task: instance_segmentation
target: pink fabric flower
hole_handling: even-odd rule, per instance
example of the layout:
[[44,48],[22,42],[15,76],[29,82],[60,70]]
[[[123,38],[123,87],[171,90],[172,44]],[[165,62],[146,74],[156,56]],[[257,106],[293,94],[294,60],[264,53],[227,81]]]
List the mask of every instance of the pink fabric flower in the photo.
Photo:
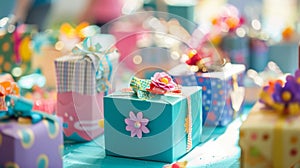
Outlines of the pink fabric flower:
[[131,137],[137,136],[138,138],[142,138],[142,133],[148,133],[150,132],[148,128],[145,126],[148,124],[149,120],[145,118],[143,118],[143,114],[142,112],[138,112],[136,116],[135,113],[131,111],[130,110],[129,116],[130,117],[125,119],[125,123],[127,124],[126,129],[126,130],[131,132]]
[[164,72],[156,72],[152,78],[151,76],[152,84],[156,87],[166,91],[171,91],[175,90],[176,86],[176,84],[168,74]]

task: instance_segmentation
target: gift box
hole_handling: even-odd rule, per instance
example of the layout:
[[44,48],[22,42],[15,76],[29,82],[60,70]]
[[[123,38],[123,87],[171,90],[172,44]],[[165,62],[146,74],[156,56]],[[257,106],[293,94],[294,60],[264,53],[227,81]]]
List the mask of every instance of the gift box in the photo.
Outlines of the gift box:
[[262,39],[253,38],[251,39],[250,40],[250,67],[248,68],[251,68],[259,72],[263,71],[267,65],[268,63],[269,58],[268,55],[268,48],[267,41],[261,40]]
[[55,69],[54,60],[64,55],[65,53],[61,51],[57,50],[53,47],[48,46],[44,46],[43,48],[42,46],[40,53],[34,52],[34,54],[32,56],[32,69],[37,69],[41,70],[42,75],[45,76],[46,80],[46,86],[50,88],[56,88],[56,82]]
[[62,125],[59,119],[53,116],[47,115],[43,113],[31,111],[32,104],[22,98],[17,98],[13,98],[14,105],[12,109],[11,107],[8,112],[0,111],[0,156],[0,167],[30,167],[34,168],[43,167],[62,167],[63,140],[62,133]]
[[[131,92],[126,92],[122,91],[113,93],[104,97],[105,135],[105,149],[107,155],[132,158],[137,159],[149,160],[165,162],[172,162],[183,156],[199,143],[202,130],[202,110],[201,87],[182,87],[182,94],[176,95],[154,95],[148,100],[138,98]],[[134,128],[137,128],[141,130],[135,130]]]
[[270,109],[266,109],[262,103],[255,104],[247,118],[243,123],[240,129],[240,138],[239,143],[242,151],[241,160],[241,166],[245,168],[250,167],[252,168],[257,167],[291,167],[300,160],[299,154],[300,148],[299,138],[300,124],[300,116],[292,117],[287,117],[285,118],[277,114],[274,110]]
[[300,84],[297,82],[300,76],[300,70],[296,70],[295,76],[288,75],[285,80],[279,79],[272,82],[262,88],[259,101],[254,106],[251,110],[246,120],[242,124],[240,128],[240,136],[239,143],[242,152],[241,159],[241,166],[246,168],[249,167],[293,167],[299,167],[300,161],[300,157],[299,153],[300,147],[299,139],[300,123],[299,125],[300,117],[300,100],[299,96]]
[[228,34],[222,38],[220,46],[223,51],[227,54],[230,59],[231,62],[235,64],[245,64],[248,69],[250,64],[249,51],[249,38],[247,37],[239,37],[230,33]]
[[273,44],[269,46],[269,61],[272,61],[276,63],[284,73],[293,73],[298,67],[298,61],[296,60],[299,60],[298,55],[298,41],[296,42],[284,42]]
[[24,97],[33,101],[34,102],[33,109],[33,110],[42,111],[49,114],[55,114],[56,112],[56,105],[57,95],[56,91],[52,90],[48,90],[44,88],[41,88],[37,86],[33,87],[35,88],[32,88],[31,92],[26,93],[24,96]]
[[175,81],[183,86],[202,86],[203,91],[202,94],[203,104],[202,108],[203,114],[203,124],[207,126],[225,126],[231,122],[242,110],[242,105],[244,97],[244,92],[242,87],[243,83],[243,79],[245,70],[245,66],[241,64],[227,64],[221,71],[217,72],[199,73],[201,72],[193,73],[188,69],[186,65],[181,65],[174,68],[169,71],[169,72],[173,77]]
[[[103,133],[103,106],[102,104],[104,95],[110,85],[109,81],[112,70],[113,64],[116,65],[119,56],[115,50],[109,53],[104,54],[88,51],[88,49],[78,48],[79,49],[72,54],[61,57],[55,60],[55,64],[57,84],[57,115],[61,116],[64,121],[63,125],[64,129],[64,134],[67,139],[79,141],[88,141],[92,140]],[[85,40],[82,45],[89,44]]]
[[0,45],[2,48],[1,53],[0,51],[1,59],[0,61],[1,65],[0,72],[3,72],[12,73],[14,77],[18,77],[24,74],[28,74],[30,72],[31,68],[31,50],[30,48],[31,36],[33,29],[28,26],[22,25],[21,25],[12,33],[5,32],[0,34]]

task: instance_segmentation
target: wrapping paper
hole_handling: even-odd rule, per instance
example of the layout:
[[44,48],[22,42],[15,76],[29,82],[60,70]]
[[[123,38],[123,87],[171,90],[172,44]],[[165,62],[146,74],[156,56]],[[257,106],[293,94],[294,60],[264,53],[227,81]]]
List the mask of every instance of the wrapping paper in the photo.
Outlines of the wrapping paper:
[[29,28],[29,26],[22,25],[17,28],[13,33],[9,33],[1,34],[0,37],[0,45],[2,49],[0,51],[1,58],[0,63],[1,64],[0,73],[2,72],[6,72],[11,73],[12,71],[15,67],[19,67],[21,70],[21,75],[27,74],[30,72],[31,68],[31,51],[30,47],[31,37],[32,28]]
[[239,144],[241,148],[242,152],[241,161],[241,166],[245,168],[249,167],[253,168],[258,167],[286,167],[299,166],[300,160],[300,145],[299,140],[300,122],[300,116],[287,117],[283,117],[279,115],[275,112],[270,109],[266,109],[263,104],[256,103],[250,112],[249,116],[243,123],[240,128],[240,137]]
[[50,119],[46,118],[34,124],[29,123],[27,124],[18,122],[14,119],[1,119],[0,122],[0,165],[6,167],[30,167],[34,168],[45,167],[62,167],[63,138],[62,135],[62,127],[61,123],[59,119]]
[[109,86],[109,80],[112,69],[112,64],[116,64],[116,60],[118,60],[118,55],[102,55],[102,59],[99,59],[97,55],[91,53],[83,55],[69,55],[61,57],[55,60],[56,75],[57,81],[57,114],[64,118],[64,134],[68,139],[78,141],[89,141],[103,133],[103,109],[102,100],[105,92]]
[[[104,97],[105,133],[105,146],[106,154],[112,156],[126,157],[138,159],[168,162],[172,162],[180,158],[188,152],[200,142],[202,129],[201,88],[199,87],[185,87],[181,89],[184,96],[168,96],[164,95],[160,96],[155,96],[148,100],[142,100],[132,95],[132,93],[116,92]],[[142,134],[142,137],[132,137],[129,131],[125,129],[126,124],[123,120],[130,115],[130,111],[135,113],[139,112],[143,113],[144,118],[149,120],[148,125],[146,125],[150,132]],[[191,125],[191,134],[187,133],[186,130]],[[189,115],[189,101],[191,105],[190,111],[191,115]],[[187,119],[188,115],[192,118]],[[189,135],[191,136],[189,141]]]
[[99,125],[103,120],[103,99],[104,93],[102,92],[98,94],[93,96],[70,92],[63,93],[58,93],[57,100],[57,106],[58,110],[57,114],[63,118],[64,135],[68,139],[79,141],[89,141],[93,139],[103,133],[104,128]]
[[[236,92],[233,87],[233,76],[237,76],[237,84],[242,87],[245,68],[245,66],[240,64],[233,64],[223,68],[223,71],[219,72],[199,73],[192,73],[189,71],[185,71],[187,65],[176,67],[169,72],[173,77],[177,83],[186,86],[202,86],[203,88],[202,96],[203,100],[203,104],[202,108],[203,114],[203,124],[207,126],[225,126],[229,124],[242,110],[242,104],[239,104],[244,100],[244,95]],[[232,101],[232,93],[238,96],[237,100]],[[235,109],[234,110],[233,105],[238,101],[239,108]]]

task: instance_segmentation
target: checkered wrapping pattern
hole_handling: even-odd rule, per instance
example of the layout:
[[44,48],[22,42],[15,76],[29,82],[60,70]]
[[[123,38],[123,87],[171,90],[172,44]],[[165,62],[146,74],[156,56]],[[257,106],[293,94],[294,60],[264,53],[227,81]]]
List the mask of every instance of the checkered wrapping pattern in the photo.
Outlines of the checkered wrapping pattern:
[[[107,70],[107,66],[100,68],[99,70],[104,72],[99,72],[98,70],[100,63],[99,57],[93,54],[88,54],[86,55],[69,55],[56,59],[55,62],[57,85],[58,92],[62,93],[65,92],[74,92],[84,94],[92,95],[97,93],[97,80],[96,78],[100,79],[107,75],[104,73],[110,73],[110,70]],[[108,61],[107,59],[104,60]]]

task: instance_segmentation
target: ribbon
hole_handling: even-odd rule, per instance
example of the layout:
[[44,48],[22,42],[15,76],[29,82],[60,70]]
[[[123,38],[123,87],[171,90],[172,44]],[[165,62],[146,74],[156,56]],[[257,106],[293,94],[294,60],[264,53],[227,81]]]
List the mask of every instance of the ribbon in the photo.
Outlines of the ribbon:
[[191,101],[190,97],[186,97],[187,99],[187,108],[186,121],[185,119],[187,138],[187,144],[186,151],[190,151],[192,148],[192,122]]
[[133,77],[130,83],[130,86],[138,98],[143,99],[150,99],[151,97],[150,91],[146,90],[150,88],[151,80],[147,79],[140,79],[136,77]]
[[152,78],[150,79],[152,80],[146,79],[140,79],[136,77],[133,77],[130,83],[130,86],[138,98],[146,100],[146,99],[150,99],[152,96],[152,94],[159,95],[171,95],[169,94],[177,95],[181,94],[181,90],[179,87],[173,80],[169,75],[164,72],[156,72]]
[[283,126],[285,122],[285,117],[281,116],[280,116],[278,120],[276,122],[274,130],[274,139],[273,146],[272,146],[274,150],[272,153],[273,153],[273,159],[272,157],[273,163],[274,168],[279,168],[284,167],[283,164],[283,152],[284,154],[283,145],[284,145],[283,138]]
[[4,82],[0,82],[0,112],[1,110],[6,111],[7,109],[5,101],[5,95],[11,94],[18,95],[20,94],[20,90],[16,83],[15,82],[7,81],[2,81]]
[[258,115],[258,117],[265,116],[272,116],[276,115],[279,117],[277,118],[272,129],[273,135],[274,135],[272,139],[273,139],[272,145],[269,146],[273,149],[271,159],[272,164],[274,168],[280,168],[284,167],[284,156],[283,158],[284,150],[284,142],[285,142],[283,137],[285,136],[284,131],[285,125],[286,122],[288,122],[287,117],[286,115],[277,115],[278,114],[274,113],[274,109],[270,108],[266,108],[263,106],[259,106],[255,105],[254,109],[259,109],[259,111],[253,111],[255,112],[248,114],[252,116]]
[[8,109],[7,111],[0,111],[0,121],[1,119],[12,118],[20,118],[24,117],[27,118],[27,117],[31,118],[32,125],[33,124],[40,122],[43,119],[47,119],[53,122],[57,121],[56,120],[55,117],[47,114],[35,111],[32,110],[33,104],[33,102],[28,100],[24,98],[11,95],[7,95],[5,98],[5,101],[7,105]]
[[75,55],[83,55],[83,59],[87,58],[91,60],[96,71],[97,92],[106,91],[110,88],[111,85],[109,81],[111,76],[112,68],[112,64],[110,61],[106,52],[101,51],[102,47],[99,42],[94,44],[93,43],[93,37],[87,37],[80,43],[75,46],[72,51]]

